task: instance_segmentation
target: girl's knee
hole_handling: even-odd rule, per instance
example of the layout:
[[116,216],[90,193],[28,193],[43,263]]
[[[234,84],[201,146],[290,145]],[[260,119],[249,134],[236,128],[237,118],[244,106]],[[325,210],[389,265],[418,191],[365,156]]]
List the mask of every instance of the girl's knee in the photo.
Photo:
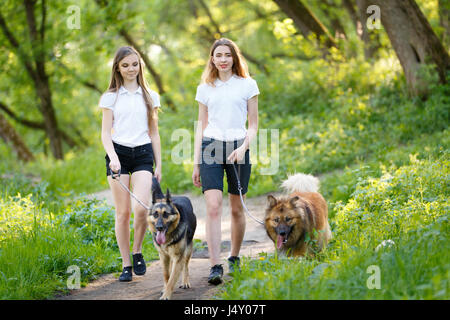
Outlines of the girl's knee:
[[207,209],[207,215],[211,218],[218,218],[221,216],[222,210],[222,205],[220,204],[211,204],[213,205],[209,205]]
[[231,215],[236,218],[242,218],[244,216],[244,212],[242,206],[240,205],[241,206],[236,206],[231,208]]
[[139,209],[134,211],[134,225],[138,224],[141,225],[147,225],[147,210],[145,209]]
[[124,224],[129,224],[130,220],[131,212],[129,209],[124,209],[122,210],[116,210],[116,222],[121,225]]
[[144,208],[140,205],[138,205],[134,208],[135,218],[138,217],[140,219],[145,219],[147,218],[148,210]]

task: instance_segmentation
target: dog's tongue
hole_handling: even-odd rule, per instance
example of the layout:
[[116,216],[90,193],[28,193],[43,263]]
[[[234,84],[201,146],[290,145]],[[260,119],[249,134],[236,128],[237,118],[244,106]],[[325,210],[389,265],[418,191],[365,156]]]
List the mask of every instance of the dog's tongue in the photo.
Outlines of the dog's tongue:
[[166,242],[165,231],[157,231],[156,238],[156,242],[160,245],[165,243]]
[[283,245],[284,237],[280,235],[277,235],[277,249],[280,249],[282,246]]

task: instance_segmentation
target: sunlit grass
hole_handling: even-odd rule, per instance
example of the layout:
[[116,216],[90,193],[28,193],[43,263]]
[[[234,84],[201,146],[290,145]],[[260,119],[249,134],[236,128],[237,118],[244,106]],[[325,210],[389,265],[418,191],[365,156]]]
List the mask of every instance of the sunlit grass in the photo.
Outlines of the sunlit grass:
[[[336,213],[332,219],[333,238],[326,250],[318,255],[316,259],[304,258],[288,258],[265,254],[258,259],[243,259],[242,272],[235,275],[222,291],[220,297],[224,299],[421,299],[449,299],[450,240],[449,217],[449,200],[448,153],[444,153],[436,160],[419,160],[413,156],[410,164],[384,172],[377,178],[369,177],[359,180],[350,200],[337,206]],[[374,266],[379,272],[379,288],[372,287],[369,279],[373,275],[371,270]],[[392,240],[392,245],[381,246],[383,240]]]

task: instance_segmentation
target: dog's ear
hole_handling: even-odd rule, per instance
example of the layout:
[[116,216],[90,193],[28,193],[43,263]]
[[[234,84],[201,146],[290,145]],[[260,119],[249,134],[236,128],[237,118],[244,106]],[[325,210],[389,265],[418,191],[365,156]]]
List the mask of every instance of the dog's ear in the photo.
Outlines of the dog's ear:
[[269,208],[270,208],[274,207],[277,203],[277,199],[271,195],[268,195],[267,197],[269,204]]
[[297,207],[297,202],[300,198],[297,196],[293,196],[295,197],[290,198],[289,202],[290,204],[293,208]]
[[152,204],[155,204],[156,202],[156,190],[153,190],[152,195]]
[[169,204],[171,203],[171,197],[169,188],[167,188],[166,195],[166,203]]

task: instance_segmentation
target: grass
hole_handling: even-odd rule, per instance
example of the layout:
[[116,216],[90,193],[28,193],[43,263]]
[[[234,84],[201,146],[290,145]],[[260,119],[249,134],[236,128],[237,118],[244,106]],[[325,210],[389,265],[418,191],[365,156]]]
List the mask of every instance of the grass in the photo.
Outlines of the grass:
[[[414,299],[449,299],[450,241],[448,196],[450,184],[448,175],[450,160],[448,152],[442,152],[438,159],[420,160],[412,156],[410,164],[382,171],[382,175],[377,178],[367,176],[359,180],[348,201],[335,203],[332,221],[333,238],[327,249],[315,259],[293,258],[286,258],[265,254],[256,260],[243,259],[242,270],[222,291],[220,297],[224,299]],[[379,270],[380,287],[372,289],[373,266]],[[390,246],[379,246],[385,240],[391,240],[394,244]]]
[[[67,282],[71,274],[69,267],[76,266],[80,269],[80,282],[82,287],[101,274],[121,271],[122,265],[114,234],[114,209],[100,201],[81,197],[74,200],[67,200],[63,197],[56,197],[52,194],[47,194],[45,186],[40,185],[30,188],[36,193],[30,193],[26,195],[6,196],[6,192],[0,199],[0,299],[44,299],[51,298],[56,294],[63,294],[68,292]],[[147,260],[157,259],[157,253],[153,246],[151,236],[147,235],[144,241],[143,254]],[[10,193],[16,187],[21,187],[20,183],[8,189]],[[22,190],[26,192],[27,187],[22,185]],[[52,200],[47,204],[46,199]],[[35,190],[41,190],[40,194]]]

